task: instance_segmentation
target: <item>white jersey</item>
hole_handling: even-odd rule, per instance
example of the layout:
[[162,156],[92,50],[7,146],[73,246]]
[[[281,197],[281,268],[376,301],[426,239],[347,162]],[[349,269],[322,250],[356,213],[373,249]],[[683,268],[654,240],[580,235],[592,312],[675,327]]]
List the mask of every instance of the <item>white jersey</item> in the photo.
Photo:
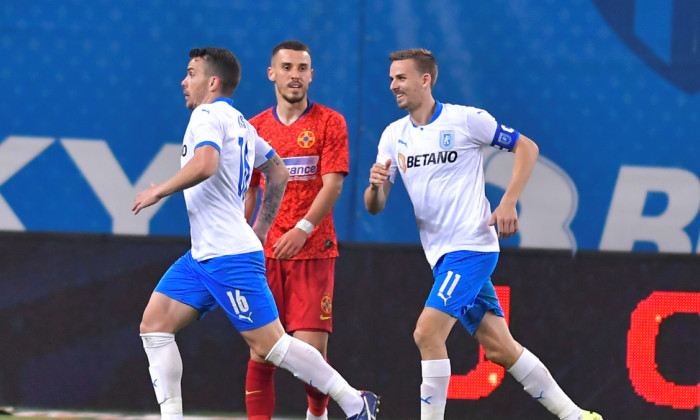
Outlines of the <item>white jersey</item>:
[[181,161],[182,168],[193,158],[196,147],[207,145],[215,146],[220,153],[217,173],[204,181],[183,191],[189,218],[192,247],[191,253],[195,260],[200,261],[220,256],[238,254],[262,250],[261,242],[246,221],[244,214],[244,197],[249,185],[253,168],[262,164],[274,154],[274,150],[261,138],[240,112],[233,107],[230,99],[220,98],[213,102],[201,105],[194,109],[184,136]]
[[516,131],[501,125],[486,111],[471,107],[438,103],[434,116],[427,125],[420,127],[415,126],[408,115],[385,128],[379,143],[377,161],[382,164],[391,159],[389,180],[393,183],[398,172],[401,176],[413,204],[422,245],[428,261],[433,268],[440,257],[450,252],[462,250],[493,252],[500,251],[495,227],[488,226],[491,216],[491,207],[486,197],[483,164],[483,146],[488,145],[511,151],[517,141],[519,135]]

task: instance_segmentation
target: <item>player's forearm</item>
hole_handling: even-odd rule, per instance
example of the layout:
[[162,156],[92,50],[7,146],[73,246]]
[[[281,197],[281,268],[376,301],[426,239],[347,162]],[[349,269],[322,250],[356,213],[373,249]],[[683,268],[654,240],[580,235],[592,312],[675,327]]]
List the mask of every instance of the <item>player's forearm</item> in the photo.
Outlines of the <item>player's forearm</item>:
[[157,191],[159,198],[163,198],[196,185],[214,175],[218,169],[218,160],[210,161],[208,157],[196,154],[186,165],[171,178],[158,186]]
[[344,179],[344,175],[340,173],[332,173],[323,175],[323,185],[314,199],[304,218],[316,226],[321,222],[332,209],[340,196],[342,192],[343,183]]
[[255,223],[260,226],[269,229],[276,216],[283,198],[286,187],[289,177],[289,172],[279,156],[276,153],[271,159],[259,168],[265,175],[265,179],[266,185],[258,216]]
[[246,221],[250,224],[253,219],[254,213],[255,208],[257,203],[257,198],[259,187],[255,186],[256,187],[249,187],[245,194],[245,215]]
[[387,195],[384,188],[375,186],[376,185],[371,185],[364,191],[364,198],[365,206],[369,213],[373,215],[377,214],[383,210],[385,206]]
[[539,148],[531,139],[521,134],[515,149],[514,148],[515,157],[511,179],[510,183],[506,189],[500,203],[516,204],[530,177],[535,165],[537,159],[539,155]]

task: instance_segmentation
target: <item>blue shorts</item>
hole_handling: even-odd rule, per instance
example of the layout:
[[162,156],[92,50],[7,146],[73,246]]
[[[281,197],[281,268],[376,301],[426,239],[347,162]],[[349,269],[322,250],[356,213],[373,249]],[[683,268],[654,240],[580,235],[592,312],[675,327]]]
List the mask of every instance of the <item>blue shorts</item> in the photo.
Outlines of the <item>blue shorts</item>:
[[437,309],[459,319],[459,320],[473,336],[487,311],[492,311],[499,316],[504,316],[490,277],[496,265],[499,253],[492,252],[456,251],[443,255],[433,269],[435,282],[426,302],[425,306]]
[[264,255],[262,251],[214,258],[200,262],[192,258],[190,250],[185,255],[178,259],[163,276],[156,287],[155,291],[193,307],[200,312],[200,318],[220,305],[238,330],[243,331],[254,329],[268,324],[279,317],[273,296],[269,289],[265,275]]

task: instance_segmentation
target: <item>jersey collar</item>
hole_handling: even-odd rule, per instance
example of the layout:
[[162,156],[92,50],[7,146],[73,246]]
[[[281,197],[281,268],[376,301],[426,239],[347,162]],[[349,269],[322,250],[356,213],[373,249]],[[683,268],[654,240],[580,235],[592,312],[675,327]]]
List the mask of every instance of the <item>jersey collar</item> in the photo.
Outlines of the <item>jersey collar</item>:
[[[292,124],[300,119],[309,112],[313,104],[309,99],[307,107],[297,119]],[[272,113],[274,117],[278,122],[282,123],[280,120],[276,111],[277,106],[273,106],[272,109]]]
[[[428,125],[434,122],[440,115],[443,108],[443,104],[436,100],[436,109],[431,119],[426,125]],[[409,117],[409,121],[410,120],[412,125],[417,128],[418,127]]]
[[233,100],[229,98],[224,97],[220,97],[211,102],[214,103],[220,101],[221,101],[225,102],[231,106],[233,106]]

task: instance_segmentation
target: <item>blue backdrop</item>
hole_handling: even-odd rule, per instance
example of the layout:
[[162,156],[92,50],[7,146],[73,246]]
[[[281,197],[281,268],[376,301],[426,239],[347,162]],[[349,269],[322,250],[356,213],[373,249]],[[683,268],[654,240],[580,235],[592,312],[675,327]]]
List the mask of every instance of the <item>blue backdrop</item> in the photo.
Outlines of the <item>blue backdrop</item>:
[[[633,250],[691,253],[698,251],[700,195],[699,147],[695,132],[700,115],[700,51],[695,47],[700,41],[700,3],[680,0],[573,0],[565,2],[524,0],[462,1],[300,1],[280,3],[271,0],[245,1],[33,1],[7,0],[0,5],[0,86],[4,87],[0,107],[0,230],[114,233],[142,235],[186,235],[189,229],[181,193],[134,217],[130,211],[134,195],[151,182],[161,182],[177,170],[179,145],[189,116],[180,88],[191,48],[212,45],[234,50],[243,65],[243,79],[233,103],[249,117],[274,104],[274,93],[266,74],[271,48],[284,39],[299,39],[311,46],[315,73],[310,99],[341,111],[348,121],[352,170],[334,214],[341,241],[411,243],[418,241],[412,207],[402,187],[394,188],[386,212],[373,218],[363,210],[362,195],[383,127],[403,115],[388,88],[388,53],[408,47],[425,47],[435,53],[441,70],[434,93],[439,101],[484,107],[500,121],[532,137],[540,146],[542,156],[520,203],[521,233],[502,244],[530,248]],[[512,155],[489,149],[485,167],[489,197],[495,206],[508,179]]]

